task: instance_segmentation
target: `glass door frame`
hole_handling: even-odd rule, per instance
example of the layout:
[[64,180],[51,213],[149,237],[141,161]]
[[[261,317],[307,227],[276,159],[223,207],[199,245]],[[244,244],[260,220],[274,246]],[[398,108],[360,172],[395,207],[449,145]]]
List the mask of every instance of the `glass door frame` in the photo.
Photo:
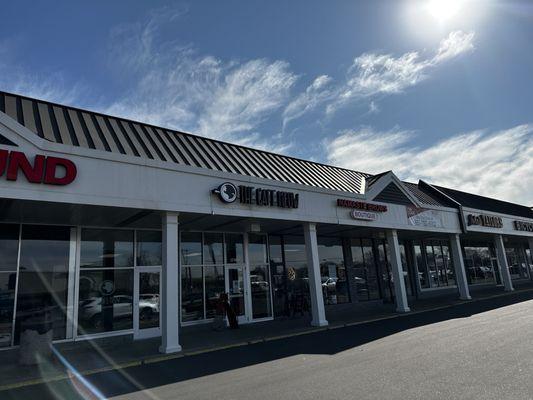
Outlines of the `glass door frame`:
[[[245,324],[251,322],[251,302],[249,298],[250,294],[249,287],[249,280],[247,270],[247,263],[243,264],[226,264],[224,269],[225,287],[225,291],[228,295],[228,301],[231,305],[230,296],[230,287],[229,270],[231,269],[242,270],[243,288],[243,295],[244,314],[237,316],[238,324]],[[246,258],[246,251],[245,256]]]
[[272,279],[270,267],[270,262],[269,235],[266,233],[252,233],[257,235],[261,235],[265,237],[265,246],[266,258],[265,263],[254,264],[257,265],[264,266],[265,270],[268,275],[269,296],[270,308],[270,317],[253,318],[253,311],[251,283],[251,274],[250,276],[251,266],[249,252],[249,234],[248,232],[244,234],[245,264],[246,269],[245,288],[247,293],[246,297],[247,305],[247,317],[249,322],[260,322],[274,320],[274,310],[272,286]]
[[143,273],[155,273],[159,274],[159,314],[161,311],[161,287],[162,283],[161,276],[161,266],[140,266],[135,268],[134,274],[133,311],[133,331],[134,339],[143,339],[161,336],[161,319],[159,316],[159,326],[150,328],[140,329],[140,310],[139,306],[140,298],[140,275]]

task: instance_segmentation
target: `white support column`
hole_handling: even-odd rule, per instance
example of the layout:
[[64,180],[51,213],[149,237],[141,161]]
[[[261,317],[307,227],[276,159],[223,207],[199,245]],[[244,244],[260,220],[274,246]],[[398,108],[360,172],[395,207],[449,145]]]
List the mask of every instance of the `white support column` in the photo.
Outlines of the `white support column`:
[[178,250],[178,213],[167,212],[162,215],[162,250],[163,260],[161,281],[162,285],[161,302],[160,307],[162,343],[159,349],[160,353],[172,353],[181,351],[182,349],[179,343],[179,323],[178,319],[179,311],[179,298],[178,283],[179,273]]
[[[528,265],[528,269],[530,273],[530,277],[532,281],[533,279],[533,238],[528,238],[528,244],[530,251],[530,260],[527,259],[527,252],[526,255],[526,261]],[[531,261],[531,265],[530,263]]]
[[512,291],[514,290],[509,270],[506,255],[503,239],[503,235],[495,235],[494,241],[500,274],[505,291]]
[[312,318],[311,324],[314,326],[327,326],[328,322],[325,316],[325,311],[320,270],[320,265],[316,232],[316,225],[313,223],[304,223],[303,225],[306,250],[308,272],[311,302]]
[[466,273],[462,252],[459,234],[454,234],[450,236],[451,249],[451,253],[453,265],[454,265],[456,280],[461,300],[470,300],[471,298],[469,291],[468,283]]
[[411,311],[408,305],[403,270],[401,260],[397,231],[395,230],[387,230],[386,233],[387,240],[390,256],[390,261],[394,284],[396,304],[396,311],[402,313]]

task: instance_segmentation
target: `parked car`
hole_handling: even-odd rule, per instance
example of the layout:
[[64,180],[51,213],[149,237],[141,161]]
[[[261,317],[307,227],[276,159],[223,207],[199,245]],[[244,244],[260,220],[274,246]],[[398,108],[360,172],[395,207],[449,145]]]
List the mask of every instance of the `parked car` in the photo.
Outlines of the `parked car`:
[[[93,297],[82,301],[80,308],[80,318],[84,321],[88,321],[94,328],[99,328],[103,325],[102,310],[102,297]],[[133,312],[133,301],[131,296],[125,295],[116,295],[112,297],[113,309],[113,319],[131,317]]]

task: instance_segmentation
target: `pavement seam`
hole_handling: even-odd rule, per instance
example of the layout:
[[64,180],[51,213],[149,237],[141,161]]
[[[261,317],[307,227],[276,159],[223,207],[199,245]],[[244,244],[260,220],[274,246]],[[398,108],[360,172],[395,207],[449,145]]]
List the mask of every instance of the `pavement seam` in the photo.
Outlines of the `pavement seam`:
[[[453,303],[420,310],[413,310],[407,313],[401,313],[368,319],[363,321],[357,321],[332,325],[274,336],[267,336],[257,339],[253,339],[221,346],[181,352],[182,353],[147,358],[89,370],[78,372],[81,376],[88,376],[103,372],[118,370],[148,364],[152,364],[192,356],[239,347],[289,338],[310,334],[371,323],[425,313],[433,311],[437,311],[469,303],[473,303],[511,295],[523,292],[532,291],[533,289],[520,289],[510,292],[506,292],[477,299],[465,300],[459,300]],[[0,392],[44,383],[60,381],[69,377],[68,373],[62,373],[45,379],[39,378],[4,385],[0,385]]]

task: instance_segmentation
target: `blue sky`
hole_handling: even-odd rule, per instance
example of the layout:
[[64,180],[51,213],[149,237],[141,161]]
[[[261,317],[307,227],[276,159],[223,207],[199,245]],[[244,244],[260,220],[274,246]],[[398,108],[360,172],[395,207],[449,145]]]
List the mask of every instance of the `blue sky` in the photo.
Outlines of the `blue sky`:
[[415,181],[420,178],[460,189],[533,205],[533,87],[531,75],[533,68],[533,3],[525,1],[484,0],[336,1],[155,1],[135,1],[75,2],[20,1],[3,4],[0,32],[0,89],[95,110],[291,155],[374,173],[392,169],[403,179]]

